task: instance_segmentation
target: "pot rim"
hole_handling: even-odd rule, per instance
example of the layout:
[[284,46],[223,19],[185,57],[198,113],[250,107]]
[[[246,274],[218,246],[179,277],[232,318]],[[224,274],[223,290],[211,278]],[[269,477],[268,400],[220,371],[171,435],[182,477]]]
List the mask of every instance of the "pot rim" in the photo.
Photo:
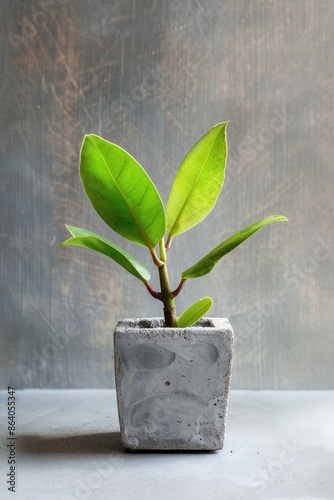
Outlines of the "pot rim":
[[164,326],[164,317],[145,317],[143,318],[125,318],[118,321],[116,328],[117,330],[122,329],[140,330],[147,329],[160,329],[165,332],[169,330],[174,332],[179,331],[183,332],[188,331],[208,330],[232,330],[231,324],[227,318],[207,317],[202,318],[192,326],[184,328],[176,327],[168,327]]

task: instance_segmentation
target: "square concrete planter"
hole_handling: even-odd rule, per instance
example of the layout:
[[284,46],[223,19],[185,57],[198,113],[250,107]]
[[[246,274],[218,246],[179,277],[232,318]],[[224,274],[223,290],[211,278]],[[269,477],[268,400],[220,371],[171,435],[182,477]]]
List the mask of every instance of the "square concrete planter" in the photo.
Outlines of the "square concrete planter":
[[117,324],[114,337],[116,391],[122,441],[126,449],[139,450],[214,450],[222,448],[224,439],[230,383],[233,346],[233,331],[228,320],[219,318],[204,318],[191,328],[165,328],[162,317],[148,319],[124,319]]

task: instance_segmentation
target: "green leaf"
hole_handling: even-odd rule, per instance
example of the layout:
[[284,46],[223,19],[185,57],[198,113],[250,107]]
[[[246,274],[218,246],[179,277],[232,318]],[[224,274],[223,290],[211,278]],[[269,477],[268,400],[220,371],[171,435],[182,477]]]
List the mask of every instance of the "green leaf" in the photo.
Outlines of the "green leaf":
[[212,306],[213,300],[209,297],[204,297],[193,303],[190,307],[185,310],[177,320],[177,327],[182,328],[190,327],[205,315]]
[[211,271],[222,257],[236,248],[255,233],[268,224],[273,222],[284,221],[288,220],[284,216],[278,215],[273,215],[256,222],[243,229],[226,240],[219,245],[195,264],[181,274],[183,279],[194,278],[206,275]]
[[165,217],[163,205],[157,189],[145,171],[133,157],[120,147],[92,134],[85,136],[81,150],[80,173],[85,191],[93,207],[107,224],[120,235],[134,242],[145,246],[152,250],[165,234]]
[[166,211],[166,229],[169,236],[169,242],[174,235],[184,232],[197,224],[206,217],[213,208],[223,185],[227,154],[226,127],[228,122],[224,122],[216,125],[203,136],[191,149],[183,160],[175,178],[170,194]]
[[91,231],[81,228],[70,226],[66,226],[72,235],[73,237],[63,242],[60,246],[67,246],[71,245],[85,247],[94,250],[107,256],[114,260],[131,274],[140,280],[145,283],[149,280],[151,276],[149,270],[145,267],[131,255],[120,248],[108,240]]

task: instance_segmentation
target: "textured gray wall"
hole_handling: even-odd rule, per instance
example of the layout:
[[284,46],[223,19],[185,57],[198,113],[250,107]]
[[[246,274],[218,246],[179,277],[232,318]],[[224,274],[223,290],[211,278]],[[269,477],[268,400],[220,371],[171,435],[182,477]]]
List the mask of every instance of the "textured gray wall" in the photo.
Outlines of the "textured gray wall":
[[256,0],[248,1],[170,0],[85,0],[2,0],[0,4],[1,32],[0,79],[1,159],[1,282],[1,386],[32,387],[113,387],[112,332],[118,317],[161,315],[160,304],[146,294],[143,285],[105,258],[78,248],[59,249],[57,245],[66,237],[65,222],[98,231],[136,255],[151,268],[148,252],[112,234],[91,208],[83,192],[78,175],[78,153],[84,133],[95,132],[129,150],[148,171],[166,200],[175,173],[185,153],[206,130],[219,121],[230,120],[228,173],[223,194],[213,212],[203,224],[176,238],[170,256],[172,285],[177,285],[179,273],[233,232],[268,214],[284,213],[290,222],[269,226],[221,262],[215,273],[188,283],[178,302],[179,313],[195,299],[208,294],[214,298],[213,316],[228,316],[237,334],[232,386],[236,388],[334,388],[333,302],[334,252],[333,212],[334,2],[329,0]]

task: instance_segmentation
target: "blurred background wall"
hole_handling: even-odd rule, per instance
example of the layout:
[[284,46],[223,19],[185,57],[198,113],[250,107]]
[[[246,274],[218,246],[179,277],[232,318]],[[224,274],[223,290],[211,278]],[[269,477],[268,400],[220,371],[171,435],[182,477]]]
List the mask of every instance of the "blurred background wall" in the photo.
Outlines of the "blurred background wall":
[[214,273],[188,283],[178,301],[178,312],[205,294],[215,298],[211,316],[229,317],[236,334],[233,388],[281,389],[300,388],[334,388],[333,298],[334,254],[333,208],[334,4],[331,0],[169,0],[2,0],[0,4],[1,33],[0,78],[1,217],[0,240],[1,387],[86,388],[113,387],[112,332],[119,317],[161,316],[160,303],[147,295],[143,285],[105,257],[77,248],[60,249],[57,245],[67,237],[65,223],[82,226],[107,236],[152,268],[149,252],[112,233],[91,208],[83,192],[78,174],[78,156],[84,133],[96,133],[128,150],[147,170],[166,201],[176,171],[185,153],[212,125],[228,119],[229,163],[223,194],[205,223],[176,238],[170,256],[172,286],[178,285],[179,273],[235,231],[266,215],[283,213],[290,221],[268,227],[220,262]]

